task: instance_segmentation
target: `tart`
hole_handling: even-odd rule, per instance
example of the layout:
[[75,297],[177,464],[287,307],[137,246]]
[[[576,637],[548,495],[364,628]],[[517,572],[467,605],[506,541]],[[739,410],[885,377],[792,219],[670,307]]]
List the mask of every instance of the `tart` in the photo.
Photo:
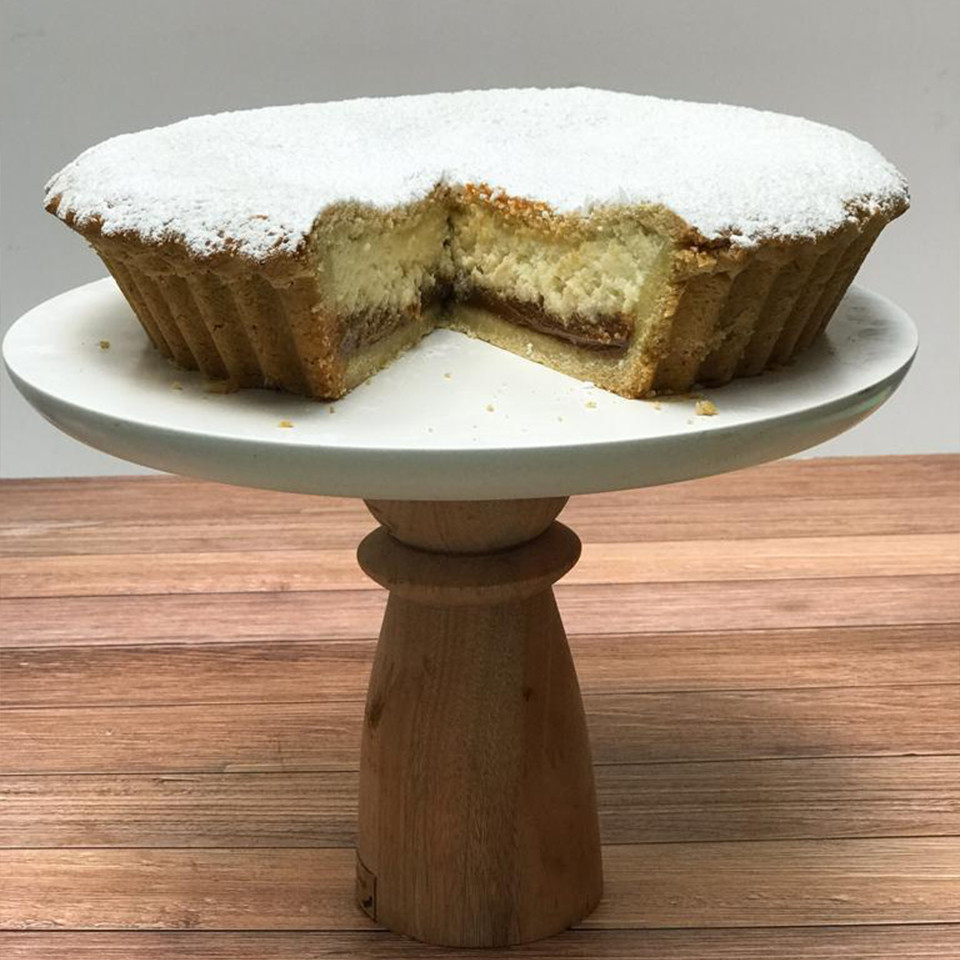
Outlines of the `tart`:
[[798,118],[727,105],[690,103],[588,88],[478,91],[307,104],[203,116],[105,141],[82,154],[47,183],[46,208],[85,236],[110,270],[154,346],[174,362],[239,387],[273,387],[326,400],[341,397],[437,327],[453,328],[632,399],[724,382],[790,361],[820,335],[881,229],[909,205],[904,178],[874,148],[845,132]]

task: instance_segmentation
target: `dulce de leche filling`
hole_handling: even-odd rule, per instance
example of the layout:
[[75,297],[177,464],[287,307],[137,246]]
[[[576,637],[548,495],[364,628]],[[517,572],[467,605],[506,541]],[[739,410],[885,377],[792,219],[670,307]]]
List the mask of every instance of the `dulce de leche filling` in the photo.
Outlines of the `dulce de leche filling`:
[[[620,314],[605,315],[589,320],[575,314],[567,318],[561,318],[546,311],[538,304],[504,298],[474,290],[457,302],[487,311],[507,321],[590,350],[622,353],[628,345],[634,326],[629,318]],[[435,291],[421,303],[404,310],[372,310],[352,314],[343,328],[341,343],[342,355],[349,356],[364,346],[372,345],[405,324],[416,321],[424,310],[449,301],[443,292]]]
[[623,352],[628,345],[633,329],[633,322],[622,314],[610,314],[588,320],[575,314],[567,318],[561,318],[545,311],[539,304],[502,298],[475,290],[470,292],[463,301],[466,305],[483,309],[508,321],[588,349]]

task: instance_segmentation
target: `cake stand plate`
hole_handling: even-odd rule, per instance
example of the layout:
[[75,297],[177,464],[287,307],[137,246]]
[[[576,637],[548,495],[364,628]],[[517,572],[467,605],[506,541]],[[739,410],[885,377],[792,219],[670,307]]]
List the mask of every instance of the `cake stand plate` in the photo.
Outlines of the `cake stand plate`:
[[547,497],[648,486],[733,470],[784,456],[828,440],[858,422],[888,398],[906,371],[917,346],[916,329],[902,310],[876,294],[855,287],[848,293],[825,335],[791,367],[701,393],[716,404],[716,416],[696,416],[694,400],[631,401],[595,388],[458,333],[440,330],[339,402],[329,405],[269,391],[210,393],[201,374],[179,371],[151,348],[114,282],[106,279],[69,291],[34,308],[12,327],[4,343],[4,357],[18,388],[47,419],[78,440],[122,458],[165,471],[231,483],[293,492],[389,499],[464,500]]
[[360,906],[378,923],[421,940],[455,946],[500,946],[546,937],[580,920],[597,905],[602,889],[599,833],[589,745],[577,678],[551,587],[579,558],[579,539],[555,519],[570,494],[654,485],[726,471],[785,456],[833,437],[870,414],[892,394],[909,367],[917,346],[916,329],[903,311],[877,295],[855,287],[844,300],[824,337],[787,369],[702,392],[718,412],[699,416],[692,397],[629,402],[459,334],[440,330],[337,404],[319,403],[265,390],[213,393],[200,375],[174,369],[151,349],[113,282],[105,279],[54,298],[22,317],[4,340],[4,357],[17,386],[42,415],[73,437],[117,456],[163,470],[232,483],[286,491],[363,497],[381,525],[361,543],[358,556],[362,569],[390,591],[370,682],[362,733],[356,895]]

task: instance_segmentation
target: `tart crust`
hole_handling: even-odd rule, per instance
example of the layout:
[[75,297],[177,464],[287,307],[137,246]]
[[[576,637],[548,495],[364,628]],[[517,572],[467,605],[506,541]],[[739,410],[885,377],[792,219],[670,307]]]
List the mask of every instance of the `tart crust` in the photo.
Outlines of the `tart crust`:
[[844,132],[799,118],[719,104],[696,104],[583,88],[472,91],[295,105],[198,117],[106,141],[81,154],[47,184],[47,208],[89,240],[119,284],[155,347],[174,362],[234,387],[274,387],[321,399],[337,399],[438,326],[451,327],[633,399],[727,381],[788,362],[820,335],[881,228],[909,205],[906,182],[873,147]]
[[[815,238],[776,238],[744,248],[706,241],[664,209],[650,208],[645,220],[672,240],[668,258],[650,288],[644,311],[653,322],[645,337],[623,338],[634,318],[617,316],[613,334],[600,332],[597,343],[588,343],[564,330],[550,331],[551,319],[535,306],[497,305],[494,298],[464,293],[431,298],[379,323],[380,335],[358,349],[356,329],[362,318],[338,315],[323,299],[308,249],[258,262],[228,251],[202,258],[175,241],[146,242],[135,234],[104,234],[95,219],[67,223],[84,234],[112,274],[154,346],[171,361],[236,387],[271,387],[321,399],[338,399],[438,326],[455,329],[630,398],[689,391],[695,385],[718,385],[790,362],[821,334],[883,226],[904,208],[886,209],[851,220],[839,229]],[[493,204],[510,219],[545,224],[537,205],[520,198],[503,197],[482,186],[466,188],[456,202]],[[549,229],[564,229],[564,224],[545,218]],[[47,207],[56,214],[59,198],[53,197]]]

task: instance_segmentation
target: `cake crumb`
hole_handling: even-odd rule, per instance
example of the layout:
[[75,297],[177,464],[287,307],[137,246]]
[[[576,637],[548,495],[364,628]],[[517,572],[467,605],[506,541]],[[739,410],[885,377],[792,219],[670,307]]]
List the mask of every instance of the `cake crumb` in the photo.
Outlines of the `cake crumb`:
[[277,424],[281,428],[293,428],[294,424],[289,420],[282,420]]
[[653,404],[653,409],[658,411],[662,409],[662,404],[660,400],[654,400],[652,406]]
[[451,380],[452,378],[452,374],[448,372],[443,373],[443,378],[447,380]]
[[494,412],[495,408],[493,404],[488,403],[484,409],[488,412]]
[[219,380],[210,380],[205,383],[203,388],[206,393],[211,394],[225,394],[233,392],[237,389],[234,383],[228,379],[221,379]]
[[328,408],[328,412],[329,414],[333,414],[337,411],[336,410],[334,405],[330,405]]
[[170,388],[173,390],[180,391],[184,390],[182,384],[178,381],[175,380],[170,383]]
[[111,341],[102,338],[99,342],[99,346],[101,350],[106,350],[110,349],[111,345]]
[[695,406],[695,413],[699,416],[712,416],[716,415],[718,411],[716,406],[712,401],[705,399],[699,399]]
[[585,407],[589,409],[596,409],[597,405],[595,401],[590,400],[585,403]]

